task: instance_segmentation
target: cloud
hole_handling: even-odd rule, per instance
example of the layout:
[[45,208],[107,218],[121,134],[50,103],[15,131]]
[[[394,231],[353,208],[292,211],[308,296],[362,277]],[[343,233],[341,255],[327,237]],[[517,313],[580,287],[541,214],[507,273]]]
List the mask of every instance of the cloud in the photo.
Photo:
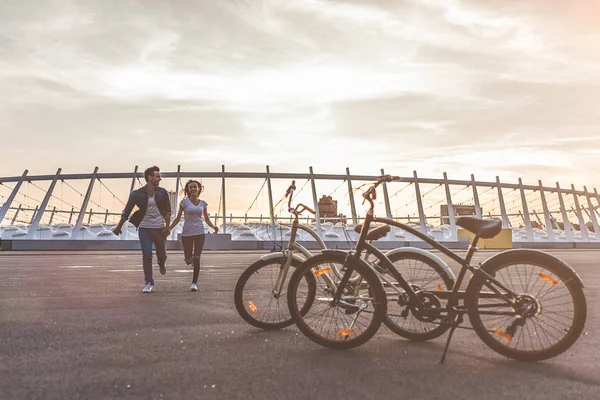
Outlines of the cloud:
[[[275,170],[306,170],[310,164],[321,171],[343,173],[346,166],[356,173],[376,173],[381,168],[406,175],[416,168],[421,176],[438,176],[445,170],[457,179],[473,173],[493,178],[498,174],[529,179],[560,176],[578,183],[597,181],[595,143],[599,118],[594,108],[600,99],[600,33],[591,15],[597,6],[580,0],[567,7],[557,2],[535,1],[520,2],[456,0],[364,1],[285,0],[201,2],[134,1],[113,3],[56,1],[51,12],[34,1],[6,1],[0,7],[0,136],[13,138],[3,147],[7,153],[3,175],[19,174],[24,168],[43,173],[62,165],[86,171],[111,159],[111,168],[129,170],[132,164],[164,159],[164,164],[182,164],[213,170],[223,164],[246,170],[262,170],[267,163]],[[23,157],[34,154],[44,162],[29,158],[26,166]]]

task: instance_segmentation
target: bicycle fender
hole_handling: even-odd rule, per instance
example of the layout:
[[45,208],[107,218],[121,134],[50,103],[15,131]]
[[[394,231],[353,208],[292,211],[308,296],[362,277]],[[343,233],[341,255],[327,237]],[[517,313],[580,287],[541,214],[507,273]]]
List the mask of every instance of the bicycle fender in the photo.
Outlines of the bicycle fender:
[[334,253],[346,255],[349,254],[349,251],[347,251],[336,249],[324,249],[320,252],[325,253]]
[[[268,261],[268,260],[284,258],[285,257],[284,253],[280,252],[275,252],[273,253],[269,253],[261,256],[260,259],[262,261]],[[302,254],[298,253],[292,253],[292,258],[296,260],[301,263],[302,263],[306,260]]]
[[[518,260],[520,259],[529,260],[534,260],[543,264],[545,261],[559,264],[565,274],[572,274],[576,279],[578,284],[583,288],[585,287],[581,278],[572,267],[560,259],[552,255],[538,250],[526,249],[514,249],[512,250],[507,250],[494,255],[481,263],[481,268],[487,272],[486,266],[491,266],[500,263]],[[468,292],[469,287],[467,287]]]
[[451,277],[451,279],[455,281],[456,279],[455,275],[446,262],[436,255],[426,250],[420,248],[410,247],[400,247],[402,248],[397,248],[385,253],[388,257],[393,254],[412,253],[421,255],[431,260],[443,268],[447,275]]

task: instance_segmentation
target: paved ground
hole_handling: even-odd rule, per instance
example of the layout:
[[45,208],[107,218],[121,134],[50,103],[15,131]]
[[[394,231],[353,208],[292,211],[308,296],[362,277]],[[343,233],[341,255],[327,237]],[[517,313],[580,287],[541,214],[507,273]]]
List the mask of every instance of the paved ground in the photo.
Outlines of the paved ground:
[[[156,275],[156,293],[142,295],[141,255],[136,252],[104,253],[0,253],[0,398],[5,399],[166,399],[185,398],[262,399],[399,399],[543,399],[600,399],[600,352],[598,344],[600,285],[600,250],[563,250],[553,252],[575,267],[585,281],[589,311],[585,332],[574,347],[559,357],[542,363],[528,364],[508,360],[490,350],[471,331],[457,330],[446,364],[438,365],[446,336],[428,343],[415,343],[403,340],[384,328],[366,345],[349,351],[341,352],[324,349],[305,338],[294,328],[273,332],[263,332],[248,325],[237,315],[233,303],[233,287],[243,269],[260,256],[257,252],[210,252],[203,255],[200,292],[188,292],[191,274],[180,253],[170,253],[168,275]],[[490,255],[482,252],[480,258]]]

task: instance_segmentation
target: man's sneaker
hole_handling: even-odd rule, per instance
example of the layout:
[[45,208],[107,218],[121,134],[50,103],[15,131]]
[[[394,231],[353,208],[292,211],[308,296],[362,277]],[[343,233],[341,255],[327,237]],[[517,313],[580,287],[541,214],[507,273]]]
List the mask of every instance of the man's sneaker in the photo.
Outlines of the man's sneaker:
[[198,291],[198,288],[196,283],[192,283],[190,291]]
[[151,293],[153,291],[154,285],[150,282],[148,282],[145,286],[143,290],[143,293]]
[[163,275],[167,274],[166,273],[166,265],[164,264],[159,264],[160,272]]

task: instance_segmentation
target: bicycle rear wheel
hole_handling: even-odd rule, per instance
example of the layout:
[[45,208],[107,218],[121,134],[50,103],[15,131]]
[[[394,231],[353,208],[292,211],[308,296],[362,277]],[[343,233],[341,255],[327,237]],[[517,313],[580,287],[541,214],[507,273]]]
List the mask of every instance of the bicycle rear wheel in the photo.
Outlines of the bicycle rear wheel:
[[[415,253],[403,252],[390,255],[389,258],[396,269],[417,293],[421,292],[428,295],[421,298],[429,309],[445,309],[447,302],[436,297],[435,293],[440,290],[451,290],[454,284],[454,279],[439,265],[428,257]],[[410,303],[410,299],[398,284],[394,286],[402,292],[400,293],[387,283],[382,281],[387,297],[388,303],[387,312],[383,320],[384,324],[395,333],[405,338],[415,341],[422,341],[434,339],[442,335],[451,327],[447,324],[441,324],[440,319],[420,318],[414,315]]]
[[538,251],[523,250],[509,252],[500,255],[483,264],[482,269],[500,283],[517,295],[514,304],[509,303],[494,293],[488,285],[506,295],[505,291],[492,282],[486,283],[486,277],[482,274],[475,274],[467,288],[465,303],[472,326],[479,337],[491,348],[504,356],[523,361],[541,361],[561,354],[573,345],[582,332],[586,321],[587,307],[585,296],[579,278],[570,268],[554,257]]
[[[301,332],[311,340],[322,346],[334,349],[348,349],[361,345],[370,339],[377,331],[382,321],[385,311],[386,304],[385,293],[378,278],[363,261],[356,262],[354,274],[358,277],[357,282],[348,282],[343,291],[342,297],[337,303],[333,303],[333,295],[341,282],[335,274],[335,267],[343,271],[346,255],[342,253],[325,253],[310,258],[297,268],[290,280],[288,288],[288,304],[291,315]],[[307,280],[306,276],[313,276],[315,280],[316,292],[313,298],[304,298],[306,290],[301,290],[303,281]],[[306,310],[301,307],[310,303],[311,307]]]

